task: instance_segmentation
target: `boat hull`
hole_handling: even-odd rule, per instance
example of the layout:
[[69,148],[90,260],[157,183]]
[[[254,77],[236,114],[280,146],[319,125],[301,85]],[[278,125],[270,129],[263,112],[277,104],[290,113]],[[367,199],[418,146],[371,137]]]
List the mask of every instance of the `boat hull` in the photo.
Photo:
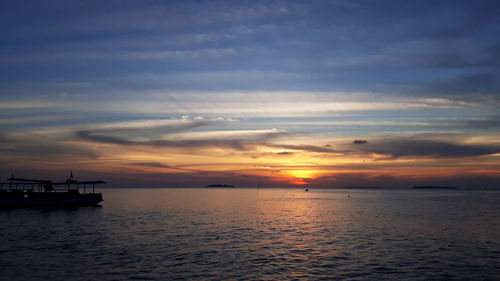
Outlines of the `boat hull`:
[[0,207],[47,207],[70,206],[89,206],[96,205],[101,202],[103,198],[101,193],[92,193],[82,194],[75,192],[30,192],[0,191]]

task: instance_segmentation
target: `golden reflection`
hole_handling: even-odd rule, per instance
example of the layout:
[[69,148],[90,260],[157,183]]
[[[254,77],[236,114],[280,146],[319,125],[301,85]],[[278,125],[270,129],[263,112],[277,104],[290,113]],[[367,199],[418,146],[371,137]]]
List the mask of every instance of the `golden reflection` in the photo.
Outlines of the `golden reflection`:
[[[261,243],[265,244],[265,256],[278,257],[285,253],[298,262],[303,262],[312,263],[320,261],[324,256],[324,251],[320,248],[312,246],[316,244],[331,241],[332,237],[325,236],[329,229],[338,221],[344,221],[341,210],[344,204],[341,200],[338,204],[330,205],[332,194],[310,192],[306,193],[302,189],[288,190],[267,189],[262,191],[256,204],[255,219],[257,221],[258,233],[262,233]],[[326,217],[323,212],[325,204],[329,206],[328,210],[336,214],[332,216],[330,212]],[[338,255],[333,247],[329,252],[330,255]],[[327,199],[325,200],[309,200],[313,198],[316,199]],[[294,249],[288,253],[285,249]],[[337,197],[334,193],[333,197]]]

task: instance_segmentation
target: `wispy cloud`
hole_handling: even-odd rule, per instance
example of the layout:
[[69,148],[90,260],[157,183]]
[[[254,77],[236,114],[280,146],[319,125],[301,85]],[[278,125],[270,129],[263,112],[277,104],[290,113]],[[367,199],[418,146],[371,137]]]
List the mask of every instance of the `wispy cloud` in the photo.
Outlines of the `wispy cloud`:
[[169,50],[155,51],[151,50],[145,51],[105,51],[83,52],[60,52],[54,53],[50,52],[42,53],[36,53],[15,57],[0,57],[0,61],[5,64],[31,63],[50,62],[61,60],[98,60],[102,61],[117,60],[154,60],[177,59],[191,59],[189,60],[208,58],[217,58],[237,55],[238,51],[233,48],[218,48],[214,49],[180,50]]
[[322,153],[339,153],[328,146],[302,145],[297,145],[277,144],[272,144],[268,143],[263,145],[270,147],[286,149],[293,150],[304,151]]
[[2,145],[0,149],[3,155],[4,159],[9,159],[13,164],[22,161],[63,162],[72,161],[76,162],[83,159],[96,159],[100,156],[100,152],[90,147],[71,142],[63,139],[58,139],[36,134],[26,135],[27,134],[17,135],[3,133],[0,133],[0,141]]
[[[228,116],[233,118],[250,117],[301,117],[328,116],[337,112],[401,111],[439,110],[492,108],[495,104],[486,104],[473,101],[439,98],[393,97],[370,93],[316,92],[251,91],[245,92],[151,92],[142,94],[143,99],[137,100],[135,94],[110,94],[108,98],[101,98],[95,101],[87,101],[82,97],[68,98],[64,99],[60,97],[48,98],[43,102],[33,99],[22,101],[3,102],[0,106],[3,109],[48,108],[54,111],[69,112],[109,112],[133,114],[168,114],[183,115],[187,114]],[[380,101],[381,97],[389,101]]]
[[37,109],[48,108],[52,108],[56,107],[56,105],[52,103],[47,101],[37,100],[24,100],[26,101],[18,100],[14,100],[12,101],[4,102],[0,102],[0,109],[10,110],[29,109]]
[[7,138],[7,134],[2,132],[0,132],[0,143],[10,142],[12,141],[8,136]]
[[378,96],[373,94],[353,93],[349,94],[343,93],[286,92],[238,92],[216,93],[191,93],[159,93],[151,94],[155,97],[155,101],[125,101],[109,103],[108,110],[144,113],[149,112],[183,114],[187,110],[196,114],[211,115],[216,113],[233,117],[256,117],[260,116],[267,117],[283,117],[292,116],[296,117],[323,116],[337,112],[388,111],[404,111],[431,110],[486,107],[489,105],[457,100],[418,98],[390,97],[383,97],[389,101],[380,101]]
[[[210,120],[200,117],[191,118],[187,117],[179,120],[155,120],[139,121],[115,124],[113,125],[109,124],[91,129],[79,130],[75,132],[75,136],[83,140],[101,143],[130,146],[171,147],[185,148],[190,147],[196,148],[205,147],[228,147],[236,149],[244,149],[245,145],[256,142],[262,142],[287,133],[286,131],[274,129],[268,130],[251,130],[187,132],[188,130],[202,126],[223,122],[228,122],[227,119],[222,119],[218,118]],[[136,136],[140,136],[138,140]]]
[[379,139],[375,141],[371,141],[361,146],[356,146],[358,150],[360,150],[366,153],[374,153],[382,155],[388,155],[393,158],[408,157],[424,157],[447,158],[473,157],[496,154],[500,152],[500,145],[486,144],[464,144],[447,141],[443,141],[427,139],[409,138],[394,138],[390,139]]
[[168,165],[158,162],[132,162],[127,164],[138,166],[150,167],[157,168],[173,168],[172,166]]

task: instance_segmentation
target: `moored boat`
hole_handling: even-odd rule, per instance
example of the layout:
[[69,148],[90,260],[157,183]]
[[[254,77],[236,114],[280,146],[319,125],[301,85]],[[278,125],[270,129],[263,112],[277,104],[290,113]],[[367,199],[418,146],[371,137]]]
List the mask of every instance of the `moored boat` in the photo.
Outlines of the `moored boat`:
[[0,207],[47,207],[70,206],[87,206],[96,205],[103,201],[102,193],[95,191],[95,185],[106,183],[100,180],[94,181],[80,181],[74,180],[71,172],[70,178],[63,182],[53,182],[49,180],[14,178],[14,176],[9,177],[7,182],[0,182]]

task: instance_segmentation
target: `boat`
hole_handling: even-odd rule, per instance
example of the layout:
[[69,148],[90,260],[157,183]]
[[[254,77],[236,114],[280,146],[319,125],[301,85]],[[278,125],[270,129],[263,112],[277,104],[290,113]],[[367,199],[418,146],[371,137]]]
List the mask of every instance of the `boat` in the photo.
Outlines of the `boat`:
[[84,206],[91,206],[96,205],[103,201],[102,193],[95,191],[95,184],[104,184],[105,182],[101,180],[91,181],[78,181],[74,179],[71,171],[70,178],[63,182],[53,182],[49,180],[31,179],[16,178],[12,175],[7,182],[0,182],[0,208],[23,207],[58,207],[65,206],[69,207]]

